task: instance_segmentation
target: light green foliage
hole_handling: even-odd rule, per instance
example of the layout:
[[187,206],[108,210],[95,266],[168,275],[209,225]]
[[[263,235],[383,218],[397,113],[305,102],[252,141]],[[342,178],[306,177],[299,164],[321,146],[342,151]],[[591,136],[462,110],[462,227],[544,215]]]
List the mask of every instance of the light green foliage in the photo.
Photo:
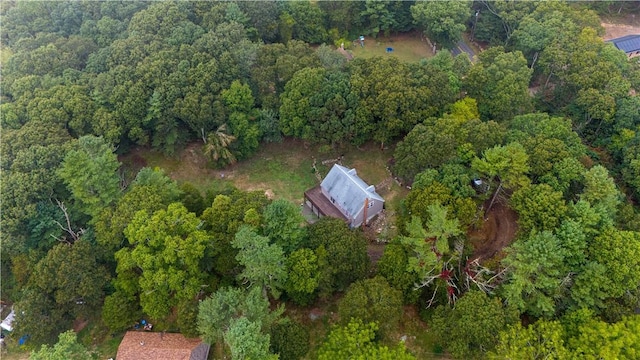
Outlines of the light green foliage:
[[162,169],[158,168],[150,169],[152,168],[145,167],[139,171],[132,185],[145,186],[153,187],[156,192],[160,195],[163,200],[169,202],[174,202],[180,199],[182,193],[179,187],[175,181],[168,177]]
[[120,183],[117,172],[120,165],[112,147],[99,137],[91,136],[83,136],[78,141],[76,148],[68,152],[58,173],[67,185],[79,207],[84,213],[93,217],[97,216],[101,210],[116,201],[120,193]]
[[490,298],[484,292],[476,291],[470,291],[459,299],[453,308],[446,305],[437,307],[430,323],[441,344],[457,358],[466,359],[477,358],[495,347],[498,342],[498,333],[508,325],[515,323],[518,319],[518,313],[511,307],[504,307],[499,298]]
[[569,339],[568,346],[573,352],[574,358],[589,359],[632,359],[637,358],[640,354],[640,317],[636,315],[624,317],[621,321],[612,324],[608,324],[602,321],[594,320],[588,321],[579,327],[579,332],[576,336]]
[[278,356],[269,353],[270,338],[269,334],[262,334],[260,323],[250,321],[244,317],[231,319],[228,330],[224,334],[225,343],[230,347],[232,358],[240,360],[248,359],[266,359],[277,360]]
[[581,199],[586,200],[603,213],[608,215],[612,218],[614,218],[617,210],[617,207],[620,202],[620,194],[613,179],[609,175],[607,169],[600,165],[596,165],[584,174],[584,190],[581,195]]
[[59,335],[59,341],[52,347],[44,345],[37,351],[32,352],[29,357],[30,360],[83,360],[91,358],[91,354],[82,344],[78,343],[76,334],[73,330],[69,330]]
[[282,306],[271,312],[269,302],[261,293],[261,289],[255,287],[249,291],[235,288],[222,288],[200,303],[197,319],[197,328],[203,339],[206,343],[211,344],[223,339],[224,335],[229,329],[233,319],[241,318],[245,318],[253,323],[259,324],[264,332],[269,330],[271,326],[275,324],[284,311]]
[[374,341],[378,327],[375,323],[364,323],[360,320],[352,319],[347,326],[334,328],[330,333],[327,339],[321,346],[318,352],[318,359],[322,360],[345,359],[356,359],[360,360],[371,359],[389,360],[393,359],[402,360],[410,360],[416,358],[407,352],[403,344],[393,348],[389,348],[379,344]]
[[420,219],[414,216],[411,221],[407,226],[407,230],[408,236],[401,238],[401,243],[408,245],[414,254],[409,258],[407,271],[413,272],[417,274],[422,278],[431,274],[433,270],[439,267],[442,256],[450,252],[449,241],[454,237],[462,233],[458,220],[454,218],[452,219],[447,218],[447,209],[439,204],[433,204],[428,207],[429,219],[424,225]]
[[462,34],[466,28],[465,24],[471,13],[471,2],[463,1],[420,1],[411,7],[411,13],[416,24],[423,29],[426,35],[433,41],[446,47],[451,47],[457,43],[462,38]]
[[364,8],[359,15],[362,23],[365,27],[366,34],[375,38],[382,31],[386,35],[388,35],[390,31],[394,26],[396,21],[395,17],[389,6],[393,2],[389,0],[380,1],[372,0],[366,0],[364,4]]
[[395,289],[390,286],[386,279],[380,276],[374,277],[376,278],[363,280],[356,282],[351,285],[338,305],[338,311],[342,323],[346,325],[352,318],[357,318],[366,323],[374,322],[380,325],[380,330],[385,333],[395,330],[402,315],[402,296],[401,291]]
[[503,285],[502,294],[506,301],[522,312],[527,312],[536,317],[552,317],[556,311],[556,302],[560,297],[564,289],[567,285],[563,280],[569,273],[564,261],[567,253],[557,236],[549,232],[532,232],[528,237],[520,239],[513,244],[508,255],[503,261],[504,265],[508,267],[509,281]]
[[242,226],[236,234],[235,238],[232,242],[232,246],[239,250],[236,259],[244,268],[238,277],[245,284],[249,287],[256,287],[263,290],[265,296],[268,290],[274,298],[278,299],[286,282],[287,274],[285,261],[286,259],[282,247],[276,244],[269,244],[269,239],[263,236],[258,235],[255,230],[248,226]]
[[263,209],[268,203],[268,199],[265,197],[263,192],[246,192],[235,189],[227,195],[217,195],[213,200],[214,194],[207,195],[210,202],[213,204],[205,210],[201,217],[203,224],[203,229],[207,230],[216,245],[215,249],[211,247],[207,249],[206,260],[211,268],[218,274],[223,276],[223,282],[232,283],[237,275],[237,268],[238,264],[235,258],[237,250],[232,247],[231,244],[240,226],[245,223],[245,219],[249,211],[253,208],[259,216]]
[[310,248],[315,248],[321,274],[319,291],[325,295],[330,294],[335,291],[343,291],[353,282],[365,278],[369,267],[369,258],[366,251],[367,241],[359,230],[351,230],[341,219],[323,218],[308,227]]
[[553,231],[565,217],[567,212],[567,208],[561,192],[555,191],[547,184],[536,184],[524,187],[514,192],[510,200],[510,205],[518,214],[518,226],[521,233],[526,234],[533,230],[542,231]]
[[270,335],[271,344],[270,348],[272,352],[278,354],[280,360],[296,360],[304,357],[309,350],[310,345],[309,342],[310,341],[309,330],[304,326],[296,322],[290,321],[284,321],[281,323],[273,326]]
[[264,235],[268,237],[272,242],[280,246],[288,254],[298,249],[303,244],[306,237],[306,230],[302,225],[306,222],[302,215],[300,207],[284,199],[280,199],[274,201],[265,208],[264,213]]
[[287,267],[287,272],[288,276],[285,288],[288,295],[298,304],[305,305],[314,299],[314,295],[319,285],[320,279],[320,264],[315,252],[309,249],[303,248],[295,251],[290,254],[286,261]]
[[514,324],[505,329],[500,331],[499,341],[495,351],[489,353],[487,357],[492,360],[505,359],[515,359],[530,360],[541,359],[558,360],[571,358],[571,354],[565,346],[564,337],[564,330],[561,324],[556,321],[540,320],[525,328],[519,323]]
[[528,112],[532,106],[528,88],[533,71],[527,65],[527,61],[520,51],[506,52],[500,47],[493,47],[479,54],[480,61],[472,67],[466,80],[466,87],[470,96],[477,100],[480,113],[483,119],[487,120],[491,119],[499,121],[509,120],[514,116]]
[[181,204],[173,203],[165,210],[160,210],[151,215],[144,211],[138,212],[125,230],[125,234],[132,248],[123,248],[116,253],[118,280],[126,278],[131,269],[138,269],[142,272],[136,278],[140,291],[140,304],[144,312],[154,318],[163,319],[180,301],[194,298],[204,284],[206,275],[202,270],[201,262],[210,239],[206,232],[200,229],[200,221]]
[[96,235],[96,241],[107,249],[112,251],[116,251],[126,244],[124,231],[133,218],[138,211],[145,211],[149,214],[164,208],[169,204],[171,198],[164,198],[160,195],[166,192],[160,186],[142,185],[134,184],[118,201],[113,208],[111,207],[103,209],[96,219],[94,228]]
[[606,278],[602,279],[606,282],[602,287],[607,289],[608,294],[613,297],[620,297],[626,292],[635,289],[640,281],[640,233],[631,231],[622,231],[610,227],[604,230],[599,236],[595,238],[588,250],[589,257],[605,267],[606,269]]
[[514,190],[520,187],[525,186],[530,182],[526,175],[529,171],[528,156],[524,148],[518,142],[512,143],[505,146],[496,146],[483,152],[483,157],[474,159],[472,163],[472,168],[482,174],[483,174],[491,179],[496,178],[500,181],[500,186],[505,188]]

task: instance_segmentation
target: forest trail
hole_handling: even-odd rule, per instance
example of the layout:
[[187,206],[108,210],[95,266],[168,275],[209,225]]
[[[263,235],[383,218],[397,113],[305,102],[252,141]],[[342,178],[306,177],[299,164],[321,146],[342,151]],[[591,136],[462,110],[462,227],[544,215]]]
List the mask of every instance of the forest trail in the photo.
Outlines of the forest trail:
[[[469,238],[475,249],[471,259],[479,258],[482,262],[492,258],[515,240],[517,229],[517,213],[511,209],[501,201],[497,201],[485,217],[482,227],[469,233]],[[489,203],[485,202],[485,208]]]

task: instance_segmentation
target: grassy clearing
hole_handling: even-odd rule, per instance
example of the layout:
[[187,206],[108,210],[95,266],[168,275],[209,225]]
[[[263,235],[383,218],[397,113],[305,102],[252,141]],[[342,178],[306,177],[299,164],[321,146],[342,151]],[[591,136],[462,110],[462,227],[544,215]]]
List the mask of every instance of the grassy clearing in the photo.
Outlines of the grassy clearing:
[[[209,189],[219,189],[232,185],[243,190],[257,190],[271,193],[276,198],[283,198],[296,203],[301,203],[304,191],[320,183],[312,169],[314,158],[320,175],[325,176],[333,163],[329,162],[323,165],[322,161],[335,159],[344,154],[343,165],[356,168],[360,177],[370,184],[378,185],[390,176],[385,166],[392,155],[392,150],[381,151],[376,144],[368,144],[359,148],[348,146],[323,152],[319,151],[319,147],[306,144],[299,140],[287,139],[281,143],[263,144],[257,153],[251,158],[224,169],[211,169],[200,151],[200,145],[196,143],[189,146],[175,157],[168,157],[158,152],[149,149],[139,148],[124,156],[120,160],[129,173],[133,173],[142,166],[159,167],[173,179],[179,182],[190,182],[203,192]],[[402,198],[397,194],[403,190],[397,186],[390,186],[390,190],[381,189],[382,195],[391,199]]]
[[[418,32],[411,32],[402,34],[394,35],[384,38],[372,39],[374,38],[365,38],[365,47],[353,46],[351,50],[354,57],[370,58],[377,56],[393,56],[405,62],[417,62],[424,58],[429,58],[434,55],[427,43],[423,40]],[[393,52],[389,53],[385,52],[387,47],[393,48]]]

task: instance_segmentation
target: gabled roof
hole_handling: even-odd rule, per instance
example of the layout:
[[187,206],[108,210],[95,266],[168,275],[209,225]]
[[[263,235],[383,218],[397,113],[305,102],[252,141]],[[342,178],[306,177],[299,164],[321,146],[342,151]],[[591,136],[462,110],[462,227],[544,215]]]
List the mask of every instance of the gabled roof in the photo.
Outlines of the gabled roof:
[[375,200],[384,202],[383,198],[375,192],[375,187],[367,184],[362,179],[358,177],[355,169],[349,169],[340,165],[335,164],[321,183],[321,187],[335,200],[335,204],[345,210],[349,217],[355,217],[364,206],[365,199]]
[[140,331],[128,331],[119,346],[116,358],[118,360],[206,360],[207,358],[210,346],[204,343],[199,338],[191,339],[187,339],[181,334]]
[[608,41],[614,44],[617,48],[626,52],[627,53],[635,52],[640,50],[640,35],[629,35],[622,37],[609,40]]

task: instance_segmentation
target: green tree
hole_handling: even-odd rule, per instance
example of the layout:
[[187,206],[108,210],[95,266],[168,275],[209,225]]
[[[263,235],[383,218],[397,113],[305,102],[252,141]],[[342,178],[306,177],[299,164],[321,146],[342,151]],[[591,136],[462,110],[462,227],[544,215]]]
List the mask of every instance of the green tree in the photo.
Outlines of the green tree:
[[550,318],[556,313],[556,303],[569,285],[566,280],[569,272],[565,264],[565,257],[567,253],[557,237],[550,232],[546,231],[541,233],[532,232],[527,238],[523,238],[517,241],[512,245],[508,255],[502,262],[508,267],[508,281],[503,285],[502,294],[507,302],[523,312],[527,312],[534,316]]
[[295,302],[301,305],[307,305],[315,298],[315,294],[320,284],[320,262],[314,251],[305,248],[301,248],[291,253],[287,259],[287,281],[285,285],[285,289],[288,295]]
[[582,199],[587,201],[595,207],[599,209],[603,214],[608,214],[614,219],[620,200],[620,194],[613,179],[610,177],[607,169],[600,165],[596,165],[584,173],[584,189],[580,197]]
[[79,207],[85,214],[96,217],[102,209],[116,201],[120,193],[120,182],[117,172],[120,165],[111,147],[101,137],[83,136],[78,140],[77,147],[67,153],[58,174],[67,185]]
[[264,210],[264,235],[268,237],[272,242],[282,247],[286,254],[289,254],[302,246],[306,237],[306,229],[302,226],[305,222],[299,207],[287,200],[279,199],[266,206]]
[[562,359],[571,358],[571,352],[566,348],[564,338],[564,329],[558,321],[539,320],[525,328],[519,323],[512,324],[506,329],[500,331],[498,343],[494,351],[488,354],[488,359],[528,359],[532,360],[537,359]]
[[383,145],[395,137],[408,131],[417,123],[432,114],[423,100],[429,98],[431,91],[421,84],[416,84],[412,77],[411,68],[394,57],[388,58],[376,57],[369,59],[356,59],[350,63],[350,76],[351,92],[356,99],[354,143],[359,144],[371,139]]
[[310,345],[310,338],[309,331],[305,326],[293,321],[282,321],[284,322],[274,325],[271,330],[270,337],[271,343],[270,348],[273,353],[278,354],[280,360],[296,360],[302,358],[308,353]]
[[55,345],[51,347],[44,345],[38,350],[31,353],[29,357],[30,360],[82,360],[91,358],[91,354],[82,344],[77,342],[77,338],[76,334],[73,330],[69,330],[59,335],[59,340]]
[[531,230],[544,231],[552,231],[557,228],[566,215],[567,209],[562,192],[554,191],[548,184],[536,184],[524,187],[514,192],[510,200],[510,205],[518,214],[518,223],[519,231],[524,234],[528,234]]
[[238,161],[236,157],[229,148],[232,143],[236,140],[236,137],[227,133],[227,126],[225,124],[219,126],[216,131],[208,134],[204,145],[203,146],[203,154],[214,163],[218,164],[229,165],[233,164]]
[[352,319],[347,326],[334,328],[329,334],[327,340],[321,344],[318,355],[319,360],[344,359],[388,359],[409,360],[416,358],[407,352],[403,344],[393,348],[381,345],[375,342],[378,326],[374,323],[364,323],[358,319]]
[[197,328],[204,341],[209,344],[213,344],[224,339],[224,334],[230,329],[232,319],[245,318],[252,323],[259,324],[264,333],[267,333],[272,326],[277,323],[284,310],[282,306],[270,312],[270,305],[268,300],[262,294],[260,289],[256,287],[248,291],[241,289],[240,288],[222,288],[217,291],[208,298],[200,302],[197,320]]
[[394,330],[398,324],[402,315],[402,295],[400,291],[393,288],[389,285],[385,278],[378,276],[376,278],[363,280],[351,284],[338,306],[338,312],[342,322],[345,326],[352,318],[357,318],[366,323],[374,322],[380,324],[380,331],[388,333]]
[[465,86],[470,96],[478,101],[478,107],[482,118],[486,120],[491,119],[499,121],[506,121],[517,115],[528,112],[531,107],[531,98],[528,90],[533,70],[527,66],[527,62],[522,53],[518,51],[505,53],[502,47],[494,47],[482,52],[479,56],[480,61],[473,66],[469,72]]
[[350,229],[341,219],[323,218],[308,227],[310,247],[316,249],[316,255],[319,260],[321,276],[319,289],[322,294],[330,294],[334,291],[343,291],[353,282],[365,278],[369,267],[369,258],[366,251],[366,240],[360,231]]
[[622,231],[609,227],[604,229],[600,235],[595,238],[588,250],[589,257],[605,267],[606,277],[600,279],[606,281],[602,287],[607,289],[607,293],[612,297],[620,297],[626,292],[637,288],[637,285],[640,280],[640,233],[631,231]]
[[471,3],[459,1],[434,2],[430,1],[421,1],[411,6],[411,12],[414,22],[424,31],[425,35],[437,43],[447,47],[451,47],[457,43],[462,38],[462,34],[466,28],[465,24],[471,14]]
[[[195,298],[205,283],[206,276],[203,272],[201,262],[210,239],[206,232],[200,229],[200,221],[181,204],[173,203],[165,210],[159,210],[152,214],[140,210],[125,229],[125,234],[131,246],[120,250],[115,254],[117,265],[117,278],[115,283],[133,281],[139,289],[140,304],[144,312],[153,318],[162,319],[170,313],[171,309],[181,301]],[[132,272],[136,274],[130,278]]]
[[138,299],[135,295],[130,296],[123,291],[117,291],[106,297],[102,309],[101,316],[103,321],[111,331],[116,332],[123,331],[129,328],[138,321],[142,315]]
[[409,249],[404,245],[399,242],[393,241],[386,245],[382,256],[376,265],[377,269],[377,273],[386,278],[390,285],[394,288],[402,291],[405,303],[415,303],[420,293],[414,290],[413,286],[419,279],[416,274],[406,271],[410,254]]
[[231,353],[233,359],[269,359],[274,360],[279,359],[277,355],[270,354],[269,350],[270,342],[270,335],[261,333],[261,324],[257,322],[252,322],[244,317],[231,319],[228,330],[224,334],[225,343],[229,346]]
[[256,287],[262,290],[264,296],[266,297],[268,291],[274,298],[278,299],[286,282],[287,276],[285,260],[286,260],[282,247],[276,244],[269,244],[269,239],[263,236],[258,235],[251,227],[245,225],[239,229],[232,243],[233,247],[239,249],[236,259],[244,268],[238,276],[247,287]]
[[529,171],[528,156],[520,143],[515,142],[504,146],[496,146],[483,152],[483,157],[474,159],[471,165],[474,170],[489,178],[490,181],[497,181],[498,185],[487,211],[490,210],[493,203],[503,188],[513,190],[525,186],[530,182],[526,175]]
[[498,333],[508,325],[515,323],[518,319],[518,313],[511,308],[503,306],[499,298],[490,298],[484,292],[476,291],[470,291],[460,298],[452,308],[446,305],[442,305],[436,308],[431,320],[431,325],[441,344],[445,345],[446,349],[457,358],[478,358],[495,347],[498,343]]
[[312,44],[319,44],[325,42],[328,36],[324,26],[325,22],[325,15],[323,10],[315,3],[304,1],[294,1],[286,3],[285,8],[288,14],[290,14],[294,21],[292,28],[292,38]]

